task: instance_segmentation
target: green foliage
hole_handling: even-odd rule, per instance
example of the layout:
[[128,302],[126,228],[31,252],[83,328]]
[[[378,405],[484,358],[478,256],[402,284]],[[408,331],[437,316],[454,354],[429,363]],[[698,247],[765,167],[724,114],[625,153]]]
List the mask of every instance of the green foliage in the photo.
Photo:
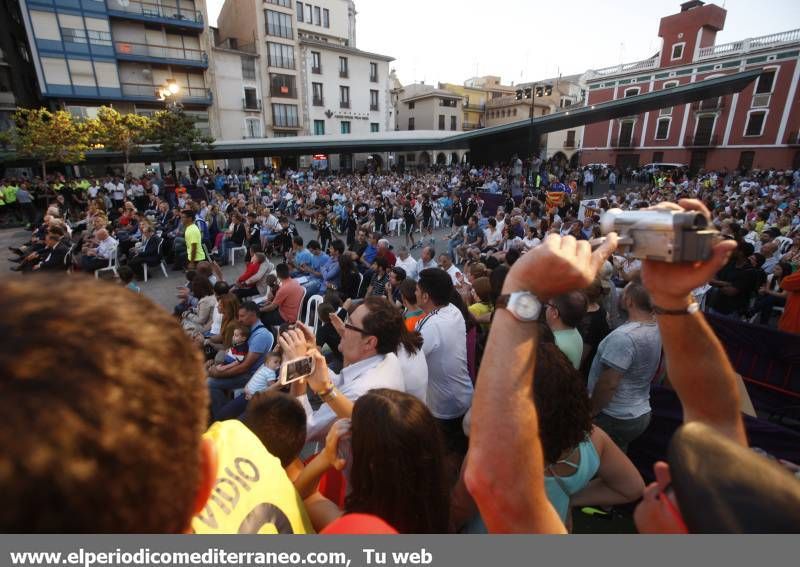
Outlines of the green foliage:
[[90,121],[90,125],[92,142],[96,145],[101,145],[108,149],[121,152],[125,157],[125,173],[127,170],[131,155],[140,149],[141,144],[147,143],[151,128],[151,120],[147,117],[135,114],[121,114],[116,110],[110,107],[103,106],[98,109],[97,118]]
[[85,158],[85,152],[90,150],[91,124],[83,121],[76,121],[68,111],[61,110],[53,112],[43,108],[37,109],[19,109],[15,113],[13,119],[15,125],[11,132],[11,138],[19,156],[35,159],[42,165],[42,177],[46,176],[46,163],[57,162],[68,164],[80,163]]
[[173,106],[166,110],[157,112],[151,119],[150,140],[159,145],[159,149],[165,160],[192,159],[190,153],[204,149],[210,149],[214,141],[212,137],[206,136],[196,128],[194,119],[186,115],[183,109],[178,106]]

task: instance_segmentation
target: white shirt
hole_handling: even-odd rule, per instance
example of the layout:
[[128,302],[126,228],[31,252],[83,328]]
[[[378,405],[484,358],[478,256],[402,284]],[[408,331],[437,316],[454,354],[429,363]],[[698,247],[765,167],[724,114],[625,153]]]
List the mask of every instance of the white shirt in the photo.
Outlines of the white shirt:
[[423,350],[419,350],[416,354],[410,355],[402,345],[398,348],[397,355],[402,371],[406,393],[413,395],[425,403],[427,398],[428,378],[428,369],[426,357]]
[[421,273],[424,269],[435,268],[439,267],[437,262],[433,259],[425,264],[421,258],[417,262],[417,274]]
[[[405,391],[404,378],[401,366],[396,355],[391,353],[386,355],[376,355],[345,367],[339,375],[329,370],[329,375],[335,387],[339,390],[339,394],[354,402],[361,396],[374,389],[385,388],[401,391]],[[338,418],[334,411],[325,403],[314,412],[306,395],[297,398],[306,411],[307,421],[307,435],[306,442],[324,441],[330,427]]]
[[97,185],[93,185],[88,188],[88,193],[89,197],[93,199],[96,198],[99,191],[99,187]]
[[488,228],[484,230],[484,236],[485,246],[490,247],[497,248],[502,240],[502,232],[497,228],[492,232]]
[[423,347],[428,367],[428,378],[427,401],[430,410],[435,417],[441,419],[453,419],[463,416],[471,405],[473,386],[468,372],[466,342],[466,326],[462,313],[453,305],[449,304],[444,307],[436,309],[418,322],[416,329],[422,334],[424,340]]
[[404,269],[406,273],[406,277],[411,279],[416,280],[418,275],[418,263],[413,257],[409,256],[403,261],[398,255],[396,258],[395,267],[399,267]]
[[109,259],[112,254],[114,249],[117,247],[118,243],[113,237],[109,236],[104,240],[100,242],[97,247],[97,257],[104,259]]

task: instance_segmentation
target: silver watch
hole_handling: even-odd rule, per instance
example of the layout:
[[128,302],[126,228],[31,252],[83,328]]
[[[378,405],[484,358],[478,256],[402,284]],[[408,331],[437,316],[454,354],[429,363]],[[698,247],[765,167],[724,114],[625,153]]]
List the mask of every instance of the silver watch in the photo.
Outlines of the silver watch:
[[496,308],[508,310],[516,319],[522,322],[533,322],[538,321],[542,309],[542,305],[538,298],[530,292],[526,291],[520,291],[509,294],[500,295],[495,304]]

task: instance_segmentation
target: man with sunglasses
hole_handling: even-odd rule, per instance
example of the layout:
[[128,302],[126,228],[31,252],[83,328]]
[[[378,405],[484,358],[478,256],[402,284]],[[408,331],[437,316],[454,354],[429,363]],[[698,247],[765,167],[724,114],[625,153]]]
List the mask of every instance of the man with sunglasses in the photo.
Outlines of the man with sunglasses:
[[[332,424],[339,418],[349,418],[355,401],[370,390],[384,388],[405,391],[403,374],[396,352],[400,344],[408,335],[400,312],[384,297],[373,296],[366,299],[353,311],[346,324],[335,314],[330,315],[331,322],[341,337],[339,349],[343,357],[343,368],[339,375],[328,369],[320,375],[316,373],[305,380],[292,383],[292,394],[297,397],[305,409],[307,417],[307,442],[323,441]],[[279,340],[286,361],[301,357],[316,350],[316,340],[312,332],[301,324],[298,328],[282,334]],[[316,410],[312,408],[306,395],[306,381],[325,403]]]
[[[736,375],[722,347],[690,293],[704,284],[725,264],[737,243],[723,240],[714,246],[711,257],[706,262],[684,263],[643,262],[642,279],[650,295],[661,336],[671,384],[682,402],[685,423],[672,438],[666,461],[654,463],[655,482],[647,486],[633,517],[640,533],[793,532],[800,526],[800,484],[791,474],[748,449],[740,408]],[[539,317],[542,303],[557,295],[588,286],[618,242],[614,233],[594,254],[588,242],[550,234],[543,244],[516,261],[504,283],[482,363],[472,411],[472,432],[464,481],[491,533],[564,533],[566,529],[548,499],[544,487],[545,472],[531,377],[535,367]],[[679,206],[711,216],[701,201],[682,199]],[[675,209],[678,205],[667,203],[660,206]]]

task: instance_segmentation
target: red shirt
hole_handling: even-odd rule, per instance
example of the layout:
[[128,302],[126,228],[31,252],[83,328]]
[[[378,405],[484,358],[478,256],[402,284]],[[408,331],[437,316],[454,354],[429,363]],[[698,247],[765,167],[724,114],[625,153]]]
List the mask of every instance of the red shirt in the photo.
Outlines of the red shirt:
[[272,303],[279,306],[278,310],[281,317],[286,323],[292,323],[296,322],[297,318],[304,295],[304,288],[292,277],[282,281],[274,298]]
[[237,283],[242,284],[248,279],[257,273],[261,263],[254,261],[249,263],[248,263],[244,272],[237,280]]

